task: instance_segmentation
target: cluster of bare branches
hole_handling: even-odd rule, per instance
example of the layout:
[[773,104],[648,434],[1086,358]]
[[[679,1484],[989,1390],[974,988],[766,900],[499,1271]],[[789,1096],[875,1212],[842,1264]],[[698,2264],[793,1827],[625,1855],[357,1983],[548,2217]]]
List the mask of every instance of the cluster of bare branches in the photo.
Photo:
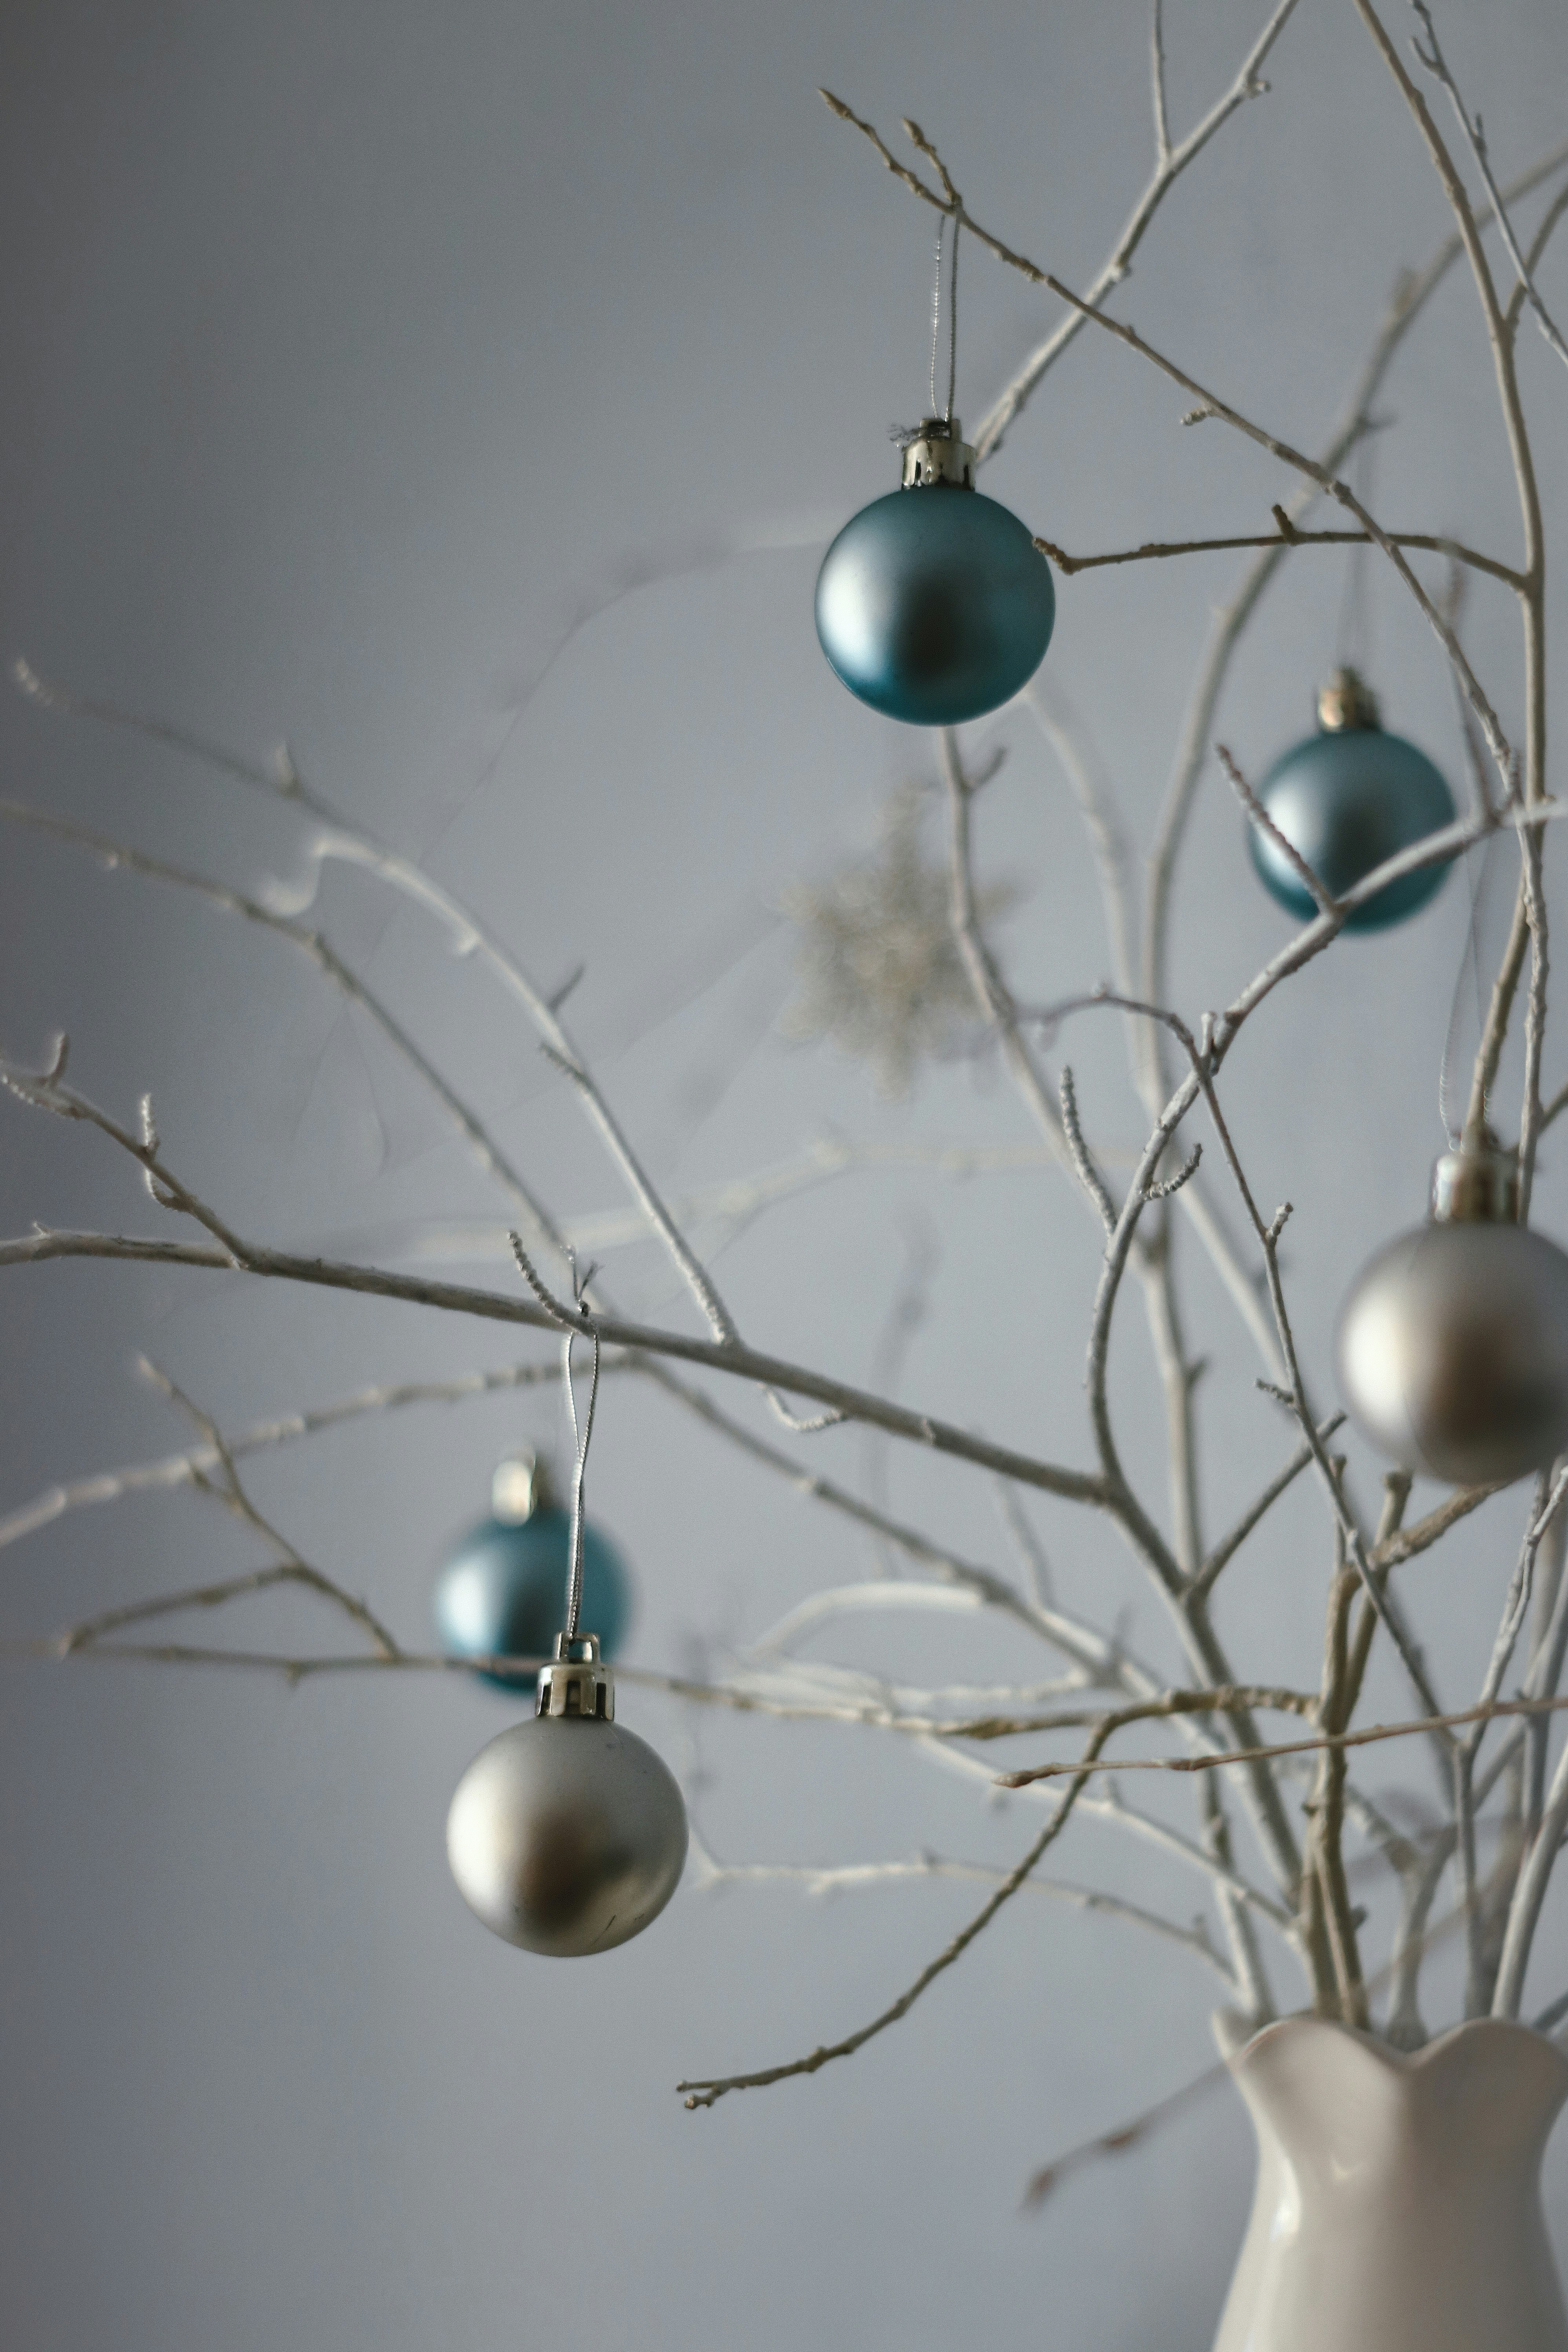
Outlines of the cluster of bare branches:
[[[710,1215],[731,1231],[805,1184],[847,1180],[876,1155],[833,1143],[689,1204],[666,1202],[563,1019],[568,987],[552,993],[425,867],[348,820],[286,757],[272,770],[16,672],[39,704],[149,735],[293,813],[305,883],[247,891],[36,807],[0,803],[0,817],[237,916],[306,961],[424,1088],[500,1201],[522,1282],[489,1288],[287,1249],[240,1232],[173,1163],[147,1097],[129,1121],[72,1087],[63,1039],[40,1069],[0,1061],[0,1082],[21,1105],[97,1130],[133,1168],[176,1234],[35,1229],[0,1244],[0,1265],[107,1258],[353,1292],[592,1343],[605,1378],[642,1381],[818,1510],[866,1530],[889,1572],[813,1594],[710,1681],[618,1671],[691,1703],[885,1731],[984,1790],[1010,1787],[1044,1816],[1011,1869],[936,1857],[816,1868],[721,1864],[697,1844],[699,1884],[793,1877],[815,1894],[920,1876],[985,1886],[974,1916],[874,2019],[799,2058],[679,2085],[689,2106],[820,2069],[896,2023],[1025,1888],[1121,1919],[1198,1960],[1249,2029],[1299,2002],[1412,2048],[1424,2037],[1417,1981],[1445,1881],[1466,1951],[1465,2015],[1523,2016],[1531,1941],[1568,1822],[1568,1746],[1551,1750],[1568,1640],[1568,1466],[1538,1481],[1527,1506],[1500,1623],[1473,1703],[1443,1704],[1397,1574],[1492,1496],[1461,1490],[1411,1522],[1407,1477],[1389,1475],[1376,1523],[1363,1521],[1299,1357],[1279,1247],[1290,1206],[1265,1213],[1233,1139],[1221,1090],[1232,1046],[1369,900],[1398,878],[1509,833],[1521,860],[1514,914],[1480,1036],[1465,1127],[1499,1123],[1497,1074],[1522,997],[1525,1076],[1516,1135],[1526,1209],[1540,1135],[1565,1100],[1541,1094],[1547,1004],[1546,826],[1563,812],[1546,792],[1545,541],[1515,345],[1527,310],[1559,357],[1568,355],[1537,284],[1545,246],[1568,205],[1568,142],[1502,187],[1425,7],[1412,65],[1366,0],[1352,2],[1423,142],[1453,211],[1454,232],[1421,269],[1401,275],[1364,362],[1315,454],[1298,449],[1109,311],[1152,217],[1177,178],[1251,98],[1295,3],[1279,0],[1226,90],[1184,140],[1170,133],[1159,5],[1152,41],[1155,161],[1149,184],[1096,278],[1078,293],[972,215],[933,140],[910,121],[911,166],[838,98],[827,99],[913,196],[1055,301],[1061,315],[986,414],[974,446],[988,459],[1068,348],[1088,329],[1177,386],[1190,410],[1265,449],[1294,480],[1259,533],[1055,558],[1062,572],[1237,547],[1250,560],[1213,621],[1138,891],[1127,828],[1098,760],[1047,682],[1026,697],[1079,800],[1104,902],[1110,979],[1063,1004],[1030,1007],[1014,993],[975,875],[973,828],[985,783],[952,732],[939,738],[946,856],[929,872],[904,815],[889,870],[810,897],[830,969],[809,1024],[845,1034],[896,1080],[960,1018],[995,1053],[1035,1137],[1014,1153],[1064,1178],[1100,1230],[1100,1266],[1084,1350],[1092,1458],[1078,1465],[1025,1453],[809,1364],[784,1360],[741,1331],[690,1233]],[[1288,557],[1356,541],[1377,550],[1441,644],[1484,756],[1470,812],[1335,897],[1297,859],[1317,911],[1225,1004],[1185,1018],[1169,1002],[1170,913],[1197,783],[1213,753],[1251,819],[1267,824],[1247,778],[1214,736],[1217,706],[1248,624]],[[375,1389],[226,1434],[162,1373],[152,1375],[195,1426],[184,1451],[53,1488],[0,1520],[1,1547],[68,1512],[183,1486],[240,1518],[268,1556],[245,1575],[100,1611],[48,1646],[71,1662],[128,1658],[303,1675],[447,1668],[401,1646],[367,1601],[302,1555],[249,1499],[240,1465],[359,1416],[447,1404],[557,1377],[543,1357],[441,1381]],[[575,1255],[589,1228],[552,1210],[434,1056],[310,917],[322,868],[347,863],[432,924],[523,1015],[625,1183],[627,1212],[594,1228],[595,1243],[654,1236],[697,1312],[698,1330],[633,1321]],[[1487,331],[1521,514],[1518,561],[1384,523],[1344,476],[1397,352],[1458,265],[1467,264]],[[1172,1242],[1182,1220],[1209,1256],[1289,1428],[1289,1448],[1234,1525],[1216,1536],[1202,1527],[1191,1349]],[[1289,1489],[1309,1475],[1321,1491],[1328,1601],[1321,1665],[1297,1687],[1258,1683],[1237,1670],[1215,1618],[1219,1583]],[[1018,1563],[1011,1575],[957,1553],[719,1402],[715,1384],[756,1391],[792,1442],[837,1423],[931,1452],[995,1485]],[[1006,1685],[919,1686],[805,1657],[804,1641],[826,1624],[892,1612],[986,1615],[1044,1653]],[[1163,1609],[1184,1668],[1177,1682],[1103,1623],[1061,1604],[1025,1509],[1030,1489],[1106,1518]],[[1078,1816],[1100,1821],[1190,1871],[1212,1908],[1193,1922],[1037,1869]],[[1435,554],[1510,591],[1521,617],[1526,729],[1515,746],[1458,636],[1452,604],[1415,567]],[[285,1654],[164,1640],[165,1620],[285,1583],[334,1610],[355,1647]],[[1109,1376],[1112,1330],[1129,1286],[1139,1297],[1165,1405],[1163,1496],[1124,1457]],[[1070,1069],[1047,1059],[1068,1023],[1093,1037],[1115,1013],[1145,1139],[1120,1161],[1087,1133]],[[1399,1826],[1352,1776],[1359,1751],[1394,1738],[1424,1741],[1440,1770],[1444,1817],[1421,1833]],[[1352,1876],[1369,1864],[1388,1874],[1398,1913],[1385,1965],[1367,1968]],[[1410,1687],[1409,1710],[1392,1725],[1360,1720],[1371,1659],[1381,1643]],[[1145,1774],[1185,1775],[1195,1802],[1188,1830],[1129,1801],[1121,1783]],[[1447,96],[1483,192],[1476,201],[1427,102],[1426,85]],[[873,969],[860,952],[894,908],[897,954]],[[1166,1726],[1179,1747],[1129,1753],[1124,1735]],[[936,1164],[971,1174],[987,1157],[958,1146]],[[1324,499],[1348,518],[1342,529],[1304,526]],[[1000,1768],[997,1744],[1023,1740],[1030,1760]],[[1540,191],[1548,201],[1527,237],[1521,209]],[[1563,1993],[1535,2011],[1544,2028],[1568,2011]]]

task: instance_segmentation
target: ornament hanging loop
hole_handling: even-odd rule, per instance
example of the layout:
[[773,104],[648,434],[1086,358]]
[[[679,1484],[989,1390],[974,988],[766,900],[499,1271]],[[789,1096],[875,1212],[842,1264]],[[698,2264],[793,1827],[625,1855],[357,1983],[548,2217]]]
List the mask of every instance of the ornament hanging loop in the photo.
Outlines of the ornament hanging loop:
[[591,1333],[593,1357],[588,1400],[584,1416],[579,1423],[573,1374],[572,1352],[575,1333],[569,1329],[563,1339],[563,1382],[576,1450],[573,1481],[571,1540],[564,1634],[560,1638],[570,1645],[577,1640],[582,1592],[584,1514],[584,1501],[586,1458],[592,1437],[600,1377],[601,1344],[597,1329]]
[[[564,1332],[563,1346],[563,1379],[575,1450],[573,1486],[571,1544],[564,1638],[568,1643],[576,1640],[581,1604],[584,1548],[584,1484],[587,1452],[591,1442],[600,1377],[601,1342],[584,1296],[597,1270],[597,1262],[579,1270],[574,1251],[566,1252],[572,1281],[573,1307],[579,1321],[574,1323],[563,1304],[552,1296],[529,1257],[517,1233],[509,1235],[517,1266],[536,1297]],[[593,1366],[586,1415],[580,1427],[573,1378],[572,1346],[580,1330],[593,1343]]]
[[[958,244],[961,216],[955,206],[939,214],[933,270],[929,407],[926,415],[914,427],[893,426],[891,436],[902,450],[901,486],[905,488],[940,486],[974,488],[975,451],[963,442],[962,426],[955,415]],[[947,228],[951,219],[952,232],[947,297],[948,360],[945,400],[939,404],[938,384],[942,319],[942,267]]]
[[[1353,672],[1372,666],[1372,616],[1369,573],[1370,545],[1363,541],[1348,549],[1336,631],[1338,665]],[[1374,504],[1377,446],[1370,430],[1363,433],[1354,450],[1351,469],[1359,503],[1365,509]]]
[[[956,210],[939,214],[935,247],[931,317],[931,349],[930,380],[930,415],[952,426],[956,392],[957,281],[960,217]],[[941,410],[938,406],[938,375],[942,303],[942,267],[946,230],[950,217],[953,226],[948,289],[948,362],[946,396]]]

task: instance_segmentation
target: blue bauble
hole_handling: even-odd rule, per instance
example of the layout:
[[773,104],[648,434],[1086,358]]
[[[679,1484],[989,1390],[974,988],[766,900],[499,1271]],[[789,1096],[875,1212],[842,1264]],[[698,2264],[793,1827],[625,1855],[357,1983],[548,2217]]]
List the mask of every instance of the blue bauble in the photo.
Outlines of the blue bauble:
[[[1363,715],[1376,706],[1353,677],[1347,690],[1351,709],[1363,714],[1355,723],[1323,729],[1282,755],[1259,788],[1258,798],[1271,820],[1335,896],[1341,895],[1379,864],[1456,819],[1454,798],[1442,774],[1419,750]],[[1439,890],[1448,870],[1447,862],[1427,866],[1388,886],[1348,918],[1347,929],[1379,929],[1415,913]],[[1309,919],[1318,911],[1311,896],[1281,852],[1255,824],[1248,825],[1252,862],[1271,895],[1294,915]],[[1323,698],[1327,708],[1337,689],[1331,686]]]
[[1046,652],[1055,621],[1055,593],[1049,568],[1024,524],[1006,509],[966,486],[973,464],[953,425],[917,446],[921,452],[934,448],[947,473],[913,472],[912,485],[880,498],[857,514],[833,541],[821,566],[816,592],[816,622],[822,648],[840,679],[861,699],[886,715],[919,726],[949,726],[974,719],[1005,702],[1028,681]]
[[[564,1620],[571,1534],[570,1513],[543,1504],[521,1522],[489,1517],[473,1528],[450,1552],[435,1590],[433,1610],[438,1639],[447,1655],[548,1657]],[[581,1623],[598,1637],[603,1656],[613,1657],[624,1635],[630,1612],[630,1580],[625,1564],[613,1544],[590,1525],[584,1527]],[[483,1675],[500,1687],[533,1691],[537,1680],[533,1672]]]

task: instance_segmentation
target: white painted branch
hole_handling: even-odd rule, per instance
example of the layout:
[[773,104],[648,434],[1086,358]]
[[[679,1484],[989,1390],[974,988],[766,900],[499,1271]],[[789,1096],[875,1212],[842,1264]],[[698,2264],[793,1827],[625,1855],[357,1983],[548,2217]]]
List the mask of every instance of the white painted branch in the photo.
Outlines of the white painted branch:
[[[1270,1925],[1293,1948],[1295,1929],[1292,1916],[1282,1904],[1247,1878],[1232,1863],[1222,1862],[1168,1822],[1125,1802],[1113,1779],[1108,1787],[1086,1792],[1079,1801],[1079,1809],[1085,1817],[1101,1821],[1175,1859],[1205,1878],[1217,1895],[1223,1890]],[[933,1740],[918,1743],[922,1753],[951,1773],[995,1796],[996,1782],[993,1765],[969,1751]],[[1032,1793],[1026,1788],[1018,1793],[1026,1799]]]
[[[227,1452],[234,1461],[333,1429],[361,1418],[424,1404],[453,1404],[479,1397],[554,1383],[558,1375],[554,1364],[519,1364],[461,1375],[448,1381],[384,1384],[366,1389],[326,1405],[295,1412],[254,1424],[226,1439]],[[76,1510],[111,1503],[134,1494],[179,1489],[218,1469],[220,1457],[214,1444],[205,1443],[184,1452],[54,1485],[0,1519],[0,1550]],[[628,1369],[623,1360],[605,1362],[605,1373]]]
[[480,961],[525,1013],[555,1066],[570,1079],[609,1153],[718,1339],[735,1339],[733,1322],[709,1277],[674,1223],[550,999],[471,911],[414,862],[349,824],[301,778],[288,756],[276,778],[165,726],[72,695],[38,678],[25,661],[15,666],[18,681],[33,698],[48,708],[93,718],[167,741],[226,776],[294,802],[318,820],[319,829],[306,839],[308,875],[302,886],[275,885],[263,901],[274,914],[294,919],[313,902],[322,864],[336,859],[367,871],[429,915],[445,932],[455,954]]
[[1531,264],[1522,250],[1494,176],[1480,117],[1471,115],[1442,51],[1426,0],[1411,0],[1426,32],[1426,47],[1418,40],[1412,45],[1421,64],[1447,90],[1482,181],[1506,250],[1517,274],[1520,291],[1533,312],[1544,341],[1563,363],[1568,366],[1568,345],[1543,302],[1535,283]]
[[[921,1854],[910,1860],[842,1865],[731,1864],[719,1863],[694,1836],[692,1882],[697,1892],[716,1891],[730,1885],[795,1885],[814,1900],[910,1882],[952,1881],[998,1886],[1008,1874],[999,1867]],[[1187,1951],[1217,1974],[1233,1999],[1239,1998],[1239,1987],[1201,1921],[1189,1928],[1129,1899],[1065,1881],[1036,1875],[1028,1881],[1028,1891],[1083,1911],[1099,1914],[1132,1925]]]
[[[1155,17],[1153,71],[1156,155],[1154,171],[1107,257],[1087,289],[1086,301],[1100,305],[1130,274],[1133,257],[1162,202],[1179,177],[1241,105],[1267,90],[1260,70],[1293,9],[1295,0],[1279,0],[1231,83],[1188,135],[1174,147],[1170,143],[1165,108],[1163,42],[1158,12]],[[1032,352],[983,418],[973,440],[978,460],[982,462],[1000,447],[1006,433],[1052,365],[1075,339],[1084,321],[1077,312],[1069,314]]]

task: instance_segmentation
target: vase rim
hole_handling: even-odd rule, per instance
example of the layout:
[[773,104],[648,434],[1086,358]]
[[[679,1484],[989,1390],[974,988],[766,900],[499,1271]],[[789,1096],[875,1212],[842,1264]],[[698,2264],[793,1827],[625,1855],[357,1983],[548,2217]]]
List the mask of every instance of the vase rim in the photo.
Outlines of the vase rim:
[[1438,2059],[1439,2055],[1462,2040],[1527,2041],[1552,2053],[1568,2084],[1568,2054],[1555,2039],[1519,2021],[1489,2016],[1467,2020],[1435,2034],[1418,2050],[1405,2053],[1394,2047],[1373,2033],[1341,2021],[1300,2013],[1272,2021],[1242,2042],[1233,2040],[1235,2012],[1217,2012],[1215,2024],[1226,2067],[1235,2074],[1266,2045],[1286,2037],[1300,2040],[1306,2034],[1331,2036],[1358,2043],[1393,2073],[1406,2077]]

